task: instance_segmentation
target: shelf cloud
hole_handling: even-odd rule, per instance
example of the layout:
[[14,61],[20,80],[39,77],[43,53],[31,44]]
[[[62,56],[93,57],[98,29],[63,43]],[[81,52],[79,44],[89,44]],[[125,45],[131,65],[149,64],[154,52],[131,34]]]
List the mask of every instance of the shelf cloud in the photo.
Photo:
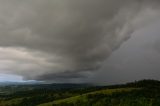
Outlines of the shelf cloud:
[[131,34],[137,30],[137,29],[142,28],[147,25],[160,18],[160,4],[159,0],[33,0],[1,0],[0,3],[0,73],[5,73],[20,75],[24,77],[24,79],[35,80],[53,80],[59,78],[64,78],[62,79],[85,77],[87,72],[92,72],[96,71],[107,58],[111,55],[113,51],[120,47],[121,44],[130,38]]

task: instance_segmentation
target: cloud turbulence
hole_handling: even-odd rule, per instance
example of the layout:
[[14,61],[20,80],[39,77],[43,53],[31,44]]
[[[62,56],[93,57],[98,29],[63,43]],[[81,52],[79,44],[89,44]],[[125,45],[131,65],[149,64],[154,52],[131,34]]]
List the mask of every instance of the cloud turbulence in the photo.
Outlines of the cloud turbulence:
[[92,72],[98,69],[101,65],[113,51],[117,49],[122,43],[128,39],[133,32],[140,28],[142,28],[157,19],[160,19],[160,0],[33,0],[0,0],[0,60],[0,73],[3,73],[19,75],[24,77],[24,79],[45,80],[65,79],[74,78],[82,78],[87,76],[89,72]]

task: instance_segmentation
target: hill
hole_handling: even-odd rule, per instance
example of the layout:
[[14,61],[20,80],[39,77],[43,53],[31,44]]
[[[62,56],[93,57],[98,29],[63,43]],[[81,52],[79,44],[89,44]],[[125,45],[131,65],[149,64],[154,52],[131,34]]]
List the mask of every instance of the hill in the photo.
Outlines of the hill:
[[142,81],[137,81],[132,83],[128,83],[124,85],[120,85],[108,86],[108,88],[91,92],[84,94],[76,96],[58,100],[56,100],[52,102],[46,103],[37,106],[159,106],[160,104],[160,82],[155,80],[140,80]]
[[115,89],[108,89],[96,91],[80,95],[72,97],[71,97],[64,99],[57,100],[52,102],[46,103],[39,105],[37,106],[64,106],[62,105],[67,106],[73,106],[71,105],[75,106],[74,105],[78,106],[76,105],[80,106],[80,105],[82,106],[87,105],[89,106],[90,104],[94,105],[92,103],[88,103],[91,101],[89,99],[93,97],[97,97],[96,98],[102,95],[103,97],[104,95],[108,96],[106,95],[110,96],[114,94],[115,93],[122,93],[122,92],[124,93],[129,92],[133,90],[140,90],[137,88],[119,88]]
[[[9,90],[11,90],[13,86],[5,86],[10,88],[7,90],[11,93],[4,93],[0,94],[0,106],[160,106],[160,81],[152,80],[140,80],[142,81],[137,81],[130,83],[118,85],[106,86],[94,86],[83,84],[77,85],[79,84],[51,84],[43,85],[45,84],[31,85],[17,85],[16,87],[20,89],[21,90],[15,90],[12,92]],[[2,93],[3,91],[4,90],[0,88]],[[33,89],[28,89],[31,88]]]

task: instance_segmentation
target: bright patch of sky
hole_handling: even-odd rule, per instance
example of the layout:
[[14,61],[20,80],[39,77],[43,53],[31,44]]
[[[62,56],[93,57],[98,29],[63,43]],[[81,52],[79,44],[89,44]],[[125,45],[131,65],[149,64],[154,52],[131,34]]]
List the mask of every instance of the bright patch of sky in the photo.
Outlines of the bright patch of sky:
[[21,76],[8,74],[0,74],[0,82],[37,82],[34,80],[23,80],[23,77]]

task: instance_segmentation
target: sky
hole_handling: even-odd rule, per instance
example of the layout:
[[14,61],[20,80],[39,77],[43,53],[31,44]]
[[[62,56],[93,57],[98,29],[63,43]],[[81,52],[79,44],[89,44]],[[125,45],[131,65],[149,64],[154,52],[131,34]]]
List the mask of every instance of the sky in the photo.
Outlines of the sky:
[[83,0],[11,0],[0,0],[0,81],[7,81],[11,79],[17,81],[22,81],[33,80],[51,82],[81,82],[104,83],[120,83],[143,79],[159,79],[160,71],[160,42],[159,44],[160,36],[160,1],[158,0]]

